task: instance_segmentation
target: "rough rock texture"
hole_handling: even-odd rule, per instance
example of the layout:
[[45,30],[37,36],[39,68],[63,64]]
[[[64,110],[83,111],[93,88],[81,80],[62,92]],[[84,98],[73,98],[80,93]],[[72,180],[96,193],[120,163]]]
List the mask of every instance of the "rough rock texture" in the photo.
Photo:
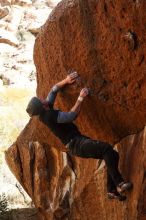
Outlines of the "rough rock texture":
[[1,7],[0,5],[0,19],[1,19],[9,14],[9,9],[6,7]]
[[19,43],[19,42],[15,36],[10,32],[5,30],[0,29],[1,33],[0,31],[0,43],[4,43],[8,44],[12,46],[18,47]]
[[[125,0],[121,1],[73,0],[67,0],[61,2],[52,13],[46,23],[42,28],[37,37],[34,52],[34,59],[37,70],[37,79],[38,85],[37,90],[38,96],[42,98],[46,97],[49,89],[59,80],[67,76],[69,70],[74,69],[80,74],[80,78],[77,84],[67,88],[58,96],[57,107],[64,109],[65,111],[69,110],[75,101],[82,86],[89,86],[91,90],[91,96],[85,100],[82,112],[77,121],[78,126],[83,133],[95,138],[101,139],[109,142],[113,144],[119,142],[118,147],[121,157],[121,169],[125,178],[134,182],[134,190],[130,193],[127,201],[122,203],[107,200],[105,195],[106,191],[105,168],[98,168],[98,161],[90,159],[70,158],[66,153],[62,153],[57,149],[64,149],[60,142],[52,135],[50,131],[35,118],[31,119],[29,123],[20,135],[17,140],[9,149],[6,154],[6,159],[10,168],[25,189],[32,198],[36,206],[39,210],[43,219],[48,220],[54,219],[93,220],[115,220],[119,219],[124,220],[142,220],[146,219],[146,203],[145,174],[146,170],[145,133],[144,127],[146,119],[145,107],[146,103],[145,91],[146,85],[146,79],[145,75],[146,71],[145,59],[146,53],[146,15],[145,11],[146,7],[146,0],[139,1]],[[137,134],[129,136],[127,135],[137,133]]]
[[11,4],[12,0],[1,0],[0,5],[2,6],[6,6]]
[[4,218],[2,215],[2,219],[6,219],[17,220],[28,220],[26,219],[33,220],[39,220],[39,216],[38,218],[36,209],[32,208],[28,208],[24,209],[15,209],[11,210],[8,214],[7,212],[7,218]]
[[28,5],[32,4],[32,1],[30,0],[1,0],[0,4],[3,6],[8,5],[19,5],[23,6],[24,5]]
[[[63,1],[51,15],[44,27],[36,42],[34,57],[38,73],[38,95],[45,98],[49,89],[56,81],[61,79],[67,75],[68,70],[73,69],[77,70],[80,74],[82,82],[80,86],[67,90],[64,96],[60,97],[59,102],[59,107],[64,107],[66,111],[71,107],[75,100],[81,87],[86,85],[90,87],[92,92],[92,96],[85,104],[85,108],[78,124],[83,132],[88,131],[89,135],[110,141],[117,141],[128,134],[134,133],[143,128],[146,120],[145,105],[146,105],[145,88],[146,81],[145,76],[146,69],[145,66],[145,49],[146,27],[145,29],[146,17],[145,10],[146,6],[146,2],[142,1],[138,3],[130,0],[121,2],[111,1],[107,3],[103,1]],[[68,101],[70,93],[74,94],[72,98]],[[94,114],[94,120],[92,119]],[[84,123],[79,122],[84,121]]]

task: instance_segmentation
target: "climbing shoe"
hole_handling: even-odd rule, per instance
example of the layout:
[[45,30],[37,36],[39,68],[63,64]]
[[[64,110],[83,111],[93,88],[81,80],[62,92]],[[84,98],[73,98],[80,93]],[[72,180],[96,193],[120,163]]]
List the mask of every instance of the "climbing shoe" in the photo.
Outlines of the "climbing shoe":
[[123,193],[123,192],[131,190],[133,188],[133,184],[130,182],[122,182],[117,186],[117,190],[119,193]]
[[108,199],[116,199],[120,201],[125,201],[126,200],[126,196],[125,195],[121,195],[119,192],[115,191],[113,192],[109,192],[107,193]]

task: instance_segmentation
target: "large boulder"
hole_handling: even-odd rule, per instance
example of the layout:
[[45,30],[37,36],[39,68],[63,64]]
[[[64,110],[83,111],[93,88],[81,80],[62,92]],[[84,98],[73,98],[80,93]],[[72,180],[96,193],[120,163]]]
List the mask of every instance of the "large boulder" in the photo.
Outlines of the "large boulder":
[[[63,92],[58,95],[56,106],[65,111],[69,110],[74,103],[82,87],[87,86],[91,88],[91,94],[86,100],[83,106],[82,111],[77,120],[77,124],[83,133],[94,138],[110,142],[112,144],[118,143],[117,146],[121,156],[121,170],[125,178],[131,180],[134,184],[134,189],[129,195],[129,199],[124,203],[108,201],[105,195],[106,191],[105,168],[98,167],[98,161],[91,159],[83,159],[70,157],[58,150],[65,150],[58,139],[52,134],[48,128],[39,121],[37,117],[32,119],[21,133],[16,142],[8,150],[6,154],[7,163],[14,174],[33,200],[41,215],[43,220],[64,219],[82,220],[90,219],[109,220],[126,219],[131,220],[135,219],[140,220],[144,220],[146,211],[145,202],[146,197],[145,188],[146,153],[145,150],[145,132],[144,127],[146,119],[145,109],[146,101],[145,93],[146,83],[146,79],[145,75],[146,67],[145,63],[146,49],[145,41],[146,35],[146,16],[145,12],[146,6],[146,1],[122,1],[70,0],[64,0],[53,10],[46,23],[41,29],[37,37],[34,50],[34,59],[37,71],[37,93],[40,98],[45,98],[50,88],[58,81],[67,76],[68,72],[72,69],[77,70],[81,77],[76,84],[67,87]],[[138,134],[128,136],[134,133]]]
[[145,52],[146,47],[145,43],[146,33],[145,25],[146,21],[146,13],[145,15],[146,1],[140,3],[129,1],[108,2],[91,0],[92,1],[72,1],[62,1],[49,17],[36,41],[34,52],[34,59],[38,73],[37,83],[38,81],[38,96],[42,98],[46,97],[51,86],[59,80],[65,77],[70,69],[75,69],[81,75],[81,81],[75,86],[64,91],[64,95],[59,96],[58,106],[68,111],[74,103],[78,95],[80,88],[87,85],[91,90],[91,95],[87,100],[83,108],[82,113],[78,121],[78,125],[82,131],[95,138],[103,139],[112,142],[116,142],[127,135],[138,131],[144,128],[146,120],[145,108],[146,104],[145,90],[146,86],[145,67]]
[[[44,129],[44,127],[36,122],[33,122],[26,127],[19,137],[16,143],[9,148],[6,153],[6,160],[11,170],[32,199],[40,214],[40,219],[45,220],[85,220],[89,219],[96,220],[115,220],[119,219],[124,220],[145,220],[146,207],[145,203],[146,197],[145,187],[146,181],[145,175],[146,169],[146,151],[145,147],[146,143],[146,129],[136,135],[131,135],[123,139],[117,146],[117,148],[121,156],[120,163],[120,168],[125,178],[131,180],[134,184],[133,191],[127,195],[128,199],[124,202],[112,201],[107,199],[106,194],[106,171],[104,166],[98,167],[97,161],[93,159],[85,159],[69,157],[66,153],[63,153],[50,146],[52,140],[46,137],[49,136],[49,132]],[[38,134],[33,133],[37,126]],[[40,142],[36,141],[37,138]]]

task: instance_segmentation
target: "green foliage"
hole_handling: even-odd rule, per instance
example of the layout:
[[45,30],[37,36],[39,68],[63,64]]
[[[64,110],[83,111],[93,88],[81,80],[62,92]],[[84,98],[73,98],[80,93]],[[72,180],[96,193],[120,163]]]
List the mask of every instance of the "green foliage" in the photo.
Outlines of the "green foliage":
[[3,193],[4,194],[0,195],[0,214],[4,213],[4,212],[8,211],[8,202],[5,194]]
[[3,220],[7,220],[9,218],[8,213],[9,209],[8,208],[8,201],[5,194],[3,193],[4,194],[0,195],[0,219]]

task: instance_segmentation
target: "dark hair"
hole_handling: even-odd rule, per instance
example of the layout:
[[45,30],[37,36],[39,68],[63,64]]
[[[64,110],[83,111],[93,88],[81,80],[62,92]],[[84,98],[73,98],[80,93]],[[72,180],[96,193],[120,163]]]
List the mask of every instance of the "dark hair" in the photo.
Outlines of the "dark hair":
[[29,102],[27,108],[26,109],[27,113],[33,116],[36,115],[41,115],[39,114],[43,113],[44,109],[43,110],[43,105],[40,99],[36,97],[33,97]]

